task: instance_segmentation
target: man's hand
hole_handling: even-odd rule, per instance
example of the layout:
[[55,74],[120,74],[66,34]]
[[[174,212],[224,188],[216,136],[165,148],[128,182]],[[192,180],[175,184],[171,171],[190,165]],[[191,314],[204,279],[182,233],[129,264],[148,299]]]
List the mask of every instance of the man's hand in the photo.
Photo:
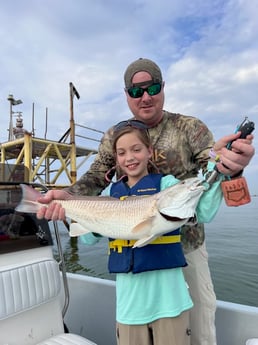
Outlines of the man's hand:
[[[252,134],[247,136],[246,139],[238,139],[241,133],[239,131],[238,133],[226,136],[221,139],[215,143],[214,147],[214,151],[220,155],[220,162],[217,163],[217,168],[219,172],[225,175],[232,176],[239,174],[249,163],[255,152],[254,146],[253,148],[252,144],[253,136]],[[232,142],[231,150],[226,148],[228,142]]]

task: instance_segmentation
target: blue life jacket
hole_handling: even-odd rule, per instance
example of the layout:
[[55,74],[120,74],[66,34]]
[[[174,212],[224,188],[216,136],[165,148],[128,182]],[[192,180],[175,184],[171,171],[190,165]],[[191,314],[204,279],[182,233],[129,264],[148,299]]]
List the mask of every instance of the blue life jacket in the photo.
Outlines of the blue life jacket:
[[[155,244],[151,244],[138,248],[132,248],[132,245],[128,245],[122,246],[122,250],[117,250],[114,246],[110,245],[115,242],[114,239],[109,239],[109,244],[110,244],[108,267],[110,273],[125,273],[129,272],[138,273],[146,271],[183,267],[187,265],[183,252],[180,240],[180,229],[174,231],[161,236],[162,242],[166,242],[166,236],[169,243]],[[135,185],[131,189],[124,180],[120,180],[112,185],[110,191],[110,196],[122,199],[126,196],[141,195],[151,195],[159,192],[162,175],[160,174],[149,174],[144,177]],[[122,241],[116,240],[119,242],[132,242],[130,241]],[[173,241],[173,237],[177,240],[179,237],[179,240]]]

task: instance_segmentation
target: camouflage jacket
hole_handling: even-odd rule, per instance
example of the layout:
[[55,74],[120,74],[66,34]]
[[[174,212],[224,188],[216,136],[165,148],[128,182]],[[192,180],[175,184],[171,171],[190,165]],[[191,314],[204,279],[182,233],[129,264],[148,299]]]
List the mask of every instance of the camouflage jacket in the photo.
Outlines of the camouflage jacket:
[[[194,117],[162,111],[164,115],[161,122],[155,127],[149,129],[153,147],[153,155],[152,160],[158,168],[161,174],[172,174],[179,179],[183,179],[195,176],[201,171],[205,172],[209,158],[209,149],[213,146],[214,140],[212,134],[204,123]],[[116,165],[113,153],[111,140],[113,132],[113,126],[104,134],[95,159],[90,168],[74,185],[69,188],[69,192],[73,194],[88,195],[99,195],[104,188],[109,184],[105,179],[106,172]],[[189,252],[199,247],[204,242],[204,229],[203,224],[198,224],[194,226],[184,226],[182,229],[182,241],[185,253]]]

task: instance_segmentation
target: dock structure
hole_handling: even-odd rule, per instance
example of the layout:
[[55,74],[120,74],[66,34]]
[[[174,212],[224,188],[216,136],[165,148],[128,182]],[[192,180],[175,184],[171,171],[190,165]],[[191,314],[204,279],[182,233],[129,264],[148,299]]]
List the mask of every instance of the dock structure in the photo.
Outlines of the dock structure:
[[[85,161],[89,159],[92,155],[97,153],[97,150],[78,147],[74,144],[70,143],[57,142],[52,140],[37,138],[28,133],[24,133],[24,137],[0,144],[1,165],[2,163],[8,167],[8,162],[12,161],[12,166],[16,171],[15,165],[24,166],[24,182],[38,182],[43,184],[50,188],[62,188],[76,182],[77,176],[77,167],[72,163],[80,157]],[[62,176],[62,181],[66,180],[66,182],[58,183]],[[14,172],[7,173],[12,177]]]
[[[3,181],[20,181],[44,184],[48,189],[57,188],[62,188],[70,185],[76,182],[77,178],[77,169],[81,166],[93,155],[97,153],[97,149],[82,147],[76,145],[75,140],[76,135],[75,130],[75,124],[73,110],[73,99],[75,95],[79,100],[80,96],[72,83],[70,83],[70,124],[69,128],[59,141],[50,140],[45,138],[36,138],[34,134],[23,129],[21,115],[20,113],[15,128],[10,120],[9,135],[9,140],[0,144],[0,162],[2,167],[0,170],[0,179]],[[11,94],[8,98],[10,102],[10,112],[12,117],[12,105],[15,100]],[[85,128],[102,134],[103,132],[86,127]],[[87,139],[98,141],[96,139],[85,137]]]

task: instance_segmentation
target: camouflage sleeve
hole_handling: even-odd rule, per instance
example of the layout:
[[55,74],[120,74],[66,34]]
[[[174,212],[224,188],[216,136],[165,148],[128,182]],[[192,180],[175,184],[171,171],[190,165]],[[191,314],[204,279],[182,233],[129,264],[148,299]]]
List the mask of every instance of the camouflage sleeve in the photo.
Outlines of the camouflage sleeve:
[[213,136],[206,125],[200,120],[195,117],[174,113],[164,112],[164,118],[156,128],[151,128],[150,132],[154,148],[154,162],[163,174],[172,174],[178,178],[181,179],[197,176],[200,170],[206,171],[207,163],[209,159],[209,151],[213,144]]
[[[198,170],[202,170],[203,175],[207,171],[208,167],[209,156],[209,152],[214,143],[214,139],[212,133],[204,123],[200,120],[196,118],[192,117],[187,117],[183,120],[186,120],[186,133],[188,141],[190,148],[189,148],[192,153],[192,159],[195,163],[198,168]],[[185,254],[187,254],[198,248],[203,244],[205,239],[204,224],[199,223],[194,225],[185,225],[181,227],[181,238],[183,249]]]
[[193,154],[193,159],[197,164],[204,174],[207,170],[208,162],[210,159],[209,152],[213,145],[214,141],[213,135],[206,125],[200,120],[196,118],[193,118],[188,135],[189,141]]
[[115,161],[112,150],[111,141],[111,136],[113,131],[111,127],[103,136],[100,144],[98,148],[98,152],[95,158],[88,171],[84,174],[81,177],[77,182],[67,189],[68,193],[79,195],[89,195],[93,196],[95,195],[99,195],[102,191],[109,183],[105,178],[105,174],[113,167],[115,166]]

